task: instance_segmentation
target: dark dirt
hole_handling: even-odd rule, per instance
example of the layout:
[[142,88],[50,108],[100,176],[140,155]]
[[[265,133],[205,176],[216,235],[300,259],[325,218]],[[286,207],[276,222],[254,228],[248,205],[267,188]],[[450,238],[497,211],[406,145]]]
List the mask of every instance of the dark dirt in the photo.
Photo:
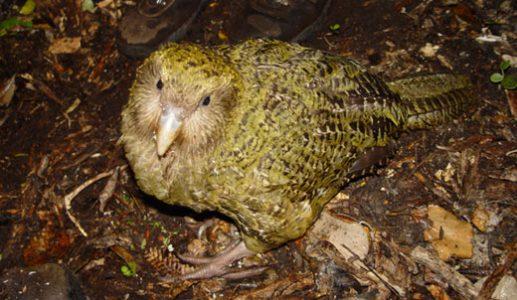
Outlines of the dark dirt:
[[[166,250],[215,253],[235,235],[234,230],[223,217],[207,229],[205,238],[196,239],[195,229],[184,220],[187,214],[199,222],[214,215],[196,215],[186,209],[166,206],[139,191],[128,168],[121,170],[116,188],[104,213],[100,212],[98,198],[107,180],[93,183],[73,199],[71,211],[89,235],[84,237],[66,215],[63,197],[88,179],[127,163],[118,144],[120,113],[139,61],[126,58],[119,52],[115,40],[122,6],[121,1],[107,1],[110,5],[93,13],[83,12],[75,1],[40,1],[34,14],[32,29],[0,36],[0,80],[17,74],[17,89],[10,105],[0,109],[0,120],[7,116],[0,129],[0,272],[18,266],[32,266],[48,262],[58,262],[73,270],[90,299],[151,299],[178,298],[245,297],[339,298],[357,295],[396,298],[439,298],[429,286],[437,286],[454,299],[462,295],[422,267],[411,273],[398,262],[393,262],[395,270],[405,269],[403,278],[396,278],[381,258],[399,257],[389,251],[396,249],[406,256],[418,245],[430,247],[422,235],[429,223],[418,217],[418,211],[432,204],[439,205],[463,220],[470,223],[474,211],[481,206],[498,220],[486,233],[475,229],[475,235],[487,241],[482,257],[487,259],[454,259],[447,261],[473,282],[492,274],[515,248],[515,216],[517,188],[515,174],[517,150],[515,116],[511,116],[505,91],[489,81],[490,74],[497,70],[503,53],[515,57],[514,43],[515,5],[506,1],[467,1],[371,0],[366,1],[334,1],[322,29],[302,44],[353,57],[387,78],[399,78],[412,74],[451,72],[469,75],[479,96],[479,105],[459,120],[430,130],[404,134],[397,144],[398,150],[385,168],[350,185],[342,192],[349,200],[332,203],[333,210],[352,219],[368,223],[381,240],[366,263],[379,272],[384,271],[407,290],[404,297],[378,284],[358,280],[350,270],[338,262],[322,272],[320,263],[304,253],[304,242],[293,242],[246,264],[268,264],[273,267],[262,276],[243,280],[211,280],[170,284],[161,283],[160,276],[173,276],[188,269]],[[233,0],[212,1],[195,23],[186,41],[220,45],[242,18]],[[52,38],[81,36],[81,49],[69,54],[53,54],[48,51]],[[487,30],[496,36],[507,35],[508,42],[481,43],[475,40]],[[136,276],[124,276],[120,268],[130,262],[137,262]],[[449,165],[456,171],[450,180],[443,180],[435,174]],[[426,57],[420,50],[427,43],[439,46],[437,53]],[[329,289],[323,289],[323,272],[333,278]],[[74,110],[67,112],[77,98],[81,102]],[[337,31],[329,30],[330,24],[341,24]]]

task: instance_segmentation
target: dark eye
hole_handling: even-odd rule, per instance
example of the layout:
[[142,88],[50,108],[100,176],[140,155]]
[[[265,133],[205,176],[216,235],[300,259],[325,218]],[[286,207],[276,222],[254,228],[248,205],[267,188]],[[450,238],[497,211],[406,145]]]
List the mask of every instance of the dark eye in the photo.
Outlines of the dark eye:
[[157,81],[156,86],[158,90],[161,90],[163,87],[163,83],[161,79]]
[[210,96],[207,96],[203,99],[202,104],[204,106],[208,106],[211,100]]

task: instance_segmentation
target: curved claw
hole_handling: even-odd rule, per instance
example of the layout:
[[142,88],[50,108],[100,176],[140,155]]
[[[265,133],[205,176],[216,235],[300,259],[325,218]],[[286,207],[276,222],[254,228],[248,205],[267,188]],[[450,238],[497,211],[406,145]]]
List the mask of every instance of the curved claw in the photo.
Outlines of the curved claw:
[[202,238],[205,234],[206,230],[213,225],[214,225],[216,220],[213,217],[209,219],[201,222],[201,225],[200,223],[193,220],[187,222],[187,226],[192,229],[196,231],[197,237],[198,239],[202,239]]

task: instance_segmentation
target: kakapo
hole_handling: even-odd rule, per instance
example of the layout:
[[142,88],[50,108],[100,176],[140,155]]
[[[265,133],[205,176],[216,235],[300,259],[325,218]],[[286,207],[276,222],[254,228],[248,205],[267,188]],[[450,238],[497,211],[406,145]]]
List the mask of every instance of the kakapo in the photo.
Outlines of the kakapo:
[[463,113],[475,99],[468,79],[463,76],[444,74],[413,77],[394,81],[383,80],[352,59],[286,42],[259,39],[246,41],[232,46],[207,47],[189,43],[169,43],[149,56],[138,69],[128,102],[122,112],[121,141],[140,188],[164,202],[188,207],[196,211],[214,210],[229,216],[237,224],[243,240],[217,257],[188,261],[204,263],[198,271],[188,274],[184,278],[203,278],[224,275],[232,271],[227,267],[235,260],[274,248],[303,235],[319,215],[322,209],[357,172],[369,167],[375,160],[368,157],[372,150],[384,147],[402,131],[424,128],[445,122]]

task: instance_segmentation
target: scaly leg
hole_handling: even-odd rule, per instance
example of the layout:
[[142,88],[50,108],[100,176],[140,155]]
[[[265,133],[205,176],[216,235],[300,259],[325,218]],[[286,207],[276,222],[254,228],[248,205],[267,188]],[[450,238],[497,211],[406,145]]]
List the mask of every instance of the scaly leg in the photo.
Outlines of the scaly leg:
[[203,279],[215,277],[223,277],[231,279],[241,278],[253,276],[261,273],[267,268],[263,267],[254,269],[248,269],[242,270],[228,267],[237,260],[247,257],[255,255],[256,253],[247,249],[244,242],[240,241],[231,245],[218,255],[210,258],[197,257],[193,257],[185,255],[177,255],[181,260],[193,265],[201,265],[201,267],[195,271],[183,275],[182,279],[186,280],[199,279]]

